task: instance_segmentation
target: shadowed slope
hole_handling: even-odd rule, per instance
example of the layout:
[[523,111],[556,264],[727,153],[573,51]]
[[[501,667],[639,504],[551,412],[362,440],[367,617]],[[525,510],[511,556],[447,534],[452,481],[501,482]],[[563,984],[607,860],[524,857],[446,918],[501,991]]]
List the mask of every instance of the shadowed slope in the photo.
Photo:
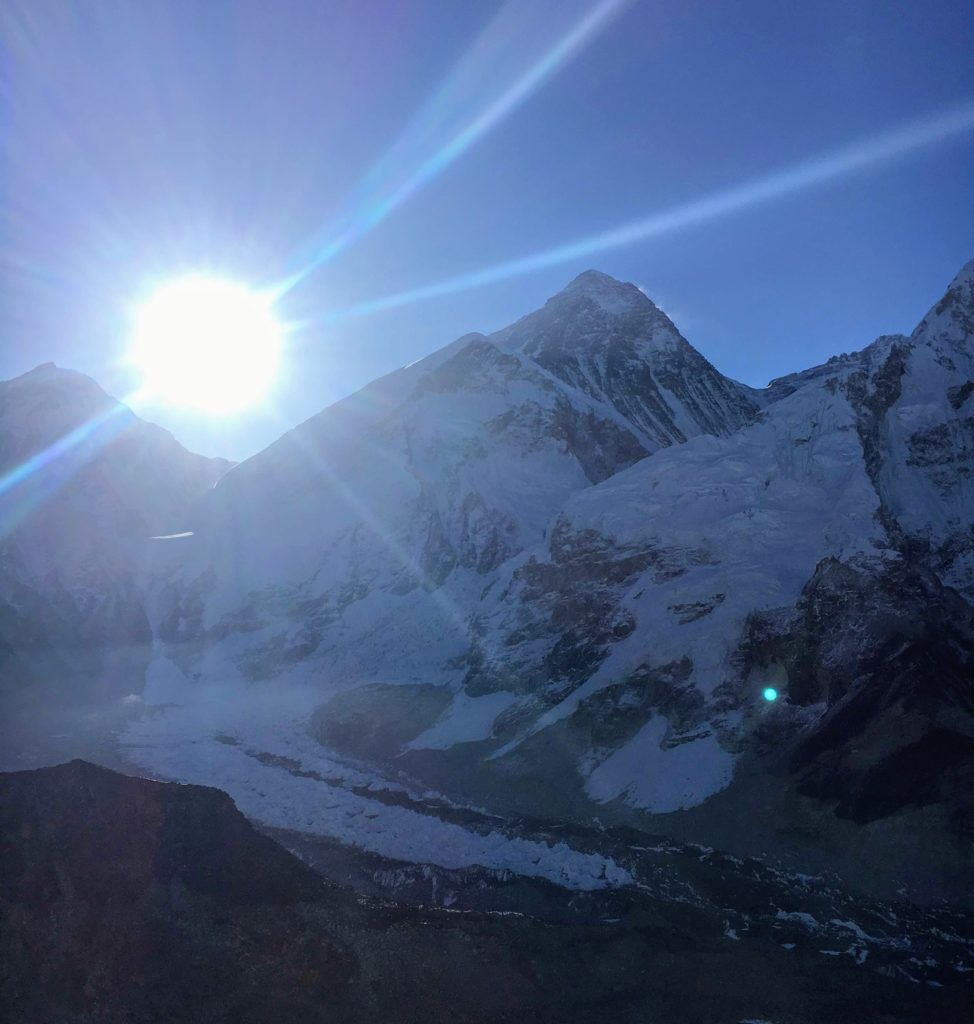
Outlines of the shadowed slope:
[[677,904],[632,910],[626,923],[551,926],[519,916],[420,910],[356,897],[323,882],[299,861],[249,826],[226,795],[216,790],[132,779],[77,761],[59,767],[0,776],[0,1001],[9,1022],[59,1021],[64,1024],[165,1021],[238,1022],[655,1021],[665,1023],[772,1016],[783,1024],[861,1020],[861,1007],[869,1004],[872,1021],[960,1020],[959,993],[919,989],[818,955],[784,951],[771,940],[727,941],[709,915]]

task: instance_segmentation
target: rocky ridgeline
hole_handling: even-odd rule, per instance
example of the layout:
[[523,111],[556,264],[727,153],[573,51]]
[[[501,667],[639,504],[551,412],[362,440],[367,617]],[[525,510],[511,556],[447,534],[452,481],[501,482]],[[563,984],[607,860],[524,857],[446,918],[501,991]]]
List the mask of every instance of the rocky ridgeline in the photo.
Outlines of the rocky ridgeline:
[[[72,661],[71,682],[140,693],[152,709],[126,733],[125,757],[168,777],[224,785],[257,820],[341,837],[344,825],[324,808],[304,808],[300,794],[317,756],[354,757],[383,784],[398,777],[495,814],[654,829],[747,854],[770,854],[895,892],[905,877],[916,899],[970,898],[974,637],[974,266],[970,264],[909,337],[897,334],[756,391],[721,376],[638,288],[589,271],[536,312],[492,336],[470,335],[338,402],[231,471],[160,442],[153,429],[124,414],[131,436],[154,442],[83,446],[69,473],[51,469],[33,478],[38,510],[4,540],[0,620],[5,692],[30,693]],[[44,368],[2,386],[6,465],[30,457],[108,402],[91,381]],[[85,672],[80,652],[105,623],[117,667]],[[62,402],[49,423],[42,409],[54,373],[59,389],[95,398]],[[299,765],[268,779],[269,765],[239,753],[246,746]],[[1,498],[16,512],[17,488]],[[193,534],[155,542],[156,533]]]

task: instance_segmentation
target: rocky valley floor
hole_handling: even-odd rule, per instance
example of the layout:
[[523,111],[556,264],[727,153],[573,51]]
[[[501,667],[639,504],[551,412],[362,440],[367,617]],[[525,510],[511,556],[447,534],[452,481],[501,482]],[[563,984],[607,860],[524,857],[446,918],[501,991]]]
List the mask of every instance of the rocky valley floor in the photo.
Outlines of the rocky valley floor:
[[[2,835],[3,1003],[10,1021],[438,1021],[656,1021],[665,1022],[962,1021],[971,993],[967,981],[974,926],[962,915],[853,900],[819,879],[791,876],[710,850],[622,835],[602,837],[632,873],[632,882],[572,892],[548,882],[508,872],[411,867],[277,832],[303,861],[252,829],[224,795],[208,788],[149,783],[77,761],[55,768],[5,774],[0,781]],[[367,895],[325,880],[313,867],[347,875]],[[594,837],[573,836],[580,846],[595,845]],[[398,891],[396,903],[378,895]]]
[[[974,990],[974,914],[954,902],[917,903],[906,890],[879,898],[851,887],[834,873],[789,870],[780,857],[746,857],[622,825],[587,826],[567,820],[500,816],[324,750],[311,736],[300,751],[286,720],[243,710],[237,720],[219,715],[220,729],[194,713],[190,729],[177,708],[149,711],[132,702],[86,715],[87,729],[49,721],[47,737],[22,738],[18,760],[40,762],[80,751],[134,774],[153,764],[155,775],[219,780],[261,832],[276,841],[275,863],[322,888],[316,897],[297,899],[275,941],[291,949],[290,929],[302,935],[303,957],[337,934],[321,932],[321,920],[349,914],[339,933],[369,980],[342,989],[340,1012],[321,978],[308,990],[280,987],[239,1017],[245,997],[208,1002],[190,986],[166,1020],[269,1019],[287,1005],[295,1020],[418,1020],[764,1021],[786,1024],[817,1020],[960,1021]],[[97,898],[115,903],[111,878],[126,876],[124,831],[158,827],[158,812],[145,822],[147,793],[177,818],[194,801],[219,806],[234,828],[214,834],[201,810],[179,824],[183,872],[196,847],[215,860],[210,879],[220,890],[241,836],[267,850],[216,790],[135,781],[76,760],[63,767],[4,775],[3,832],[11,879],[3,905],[15,952],[5,983],[23,1021],[38,1019],[23,986],[46,971],[105,972],[119,952],[101,948],[105,964],[88,965],[78,947],[50,959],[48,944],[61,941],[57,927],[46,933],[39,914],[77,923],[77,914],[60,903],[81,898],[93,915]],[[272,968],[253,952],[228,968],[229,947],[269,941],[261,913],[249,908],[243,937],[225,930],[206,936],[205,955],[221,961],[228,988],[247,993]],[[44,860],[67,847],[84,862],[106,858],[100,897],[77,896],[73,859],[55,867]],[[110,989],[65,1007],[65,1021],[114,1020],[126,995]],[[180,923],[181,904],[162,915],[182,941],[199,940],[200,922]],[[160,927],[141,918],[149,903],[127,907],[133,934]],[[47,877],[42,897],[24,895],[24,878]],[[144,1004],[132,1020],[158,1020]],[[474,971],[477,983],[452,984]],[[294,971],[318,971],[302,962]]]
[[756,390],[727,378],[708,362],[639,288],[589,270],[528,316],[491,335],[469,334],[330,406],[239,465],[194,455],[82,375],[47,364],[0,387],[0,519],[12,525],[0,540],[0,722],[3,1008],[13,1022],[204,1021],[630,1021],[771,1024],[969,1020],[974,972],[974,262],[964,267],[910,335],[890,335]]

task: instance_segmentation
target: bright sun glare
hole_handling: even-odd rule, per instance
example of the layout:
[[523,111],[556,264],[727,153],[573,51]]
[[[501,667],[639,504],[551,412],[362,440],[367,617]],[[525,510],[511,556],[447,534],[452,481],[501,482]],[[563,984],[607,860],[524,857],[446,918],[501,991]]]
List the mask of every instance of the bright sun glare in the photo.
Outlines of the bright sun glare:
[[142,374],[144,390],[151,398],[216,414],[230,413],[254,405],[264,397],[276,373],[282,345],[282,328],[275,318],[270,300],[230,281],[195,277],[174,281],[159,288],[137,312],[131,358]]

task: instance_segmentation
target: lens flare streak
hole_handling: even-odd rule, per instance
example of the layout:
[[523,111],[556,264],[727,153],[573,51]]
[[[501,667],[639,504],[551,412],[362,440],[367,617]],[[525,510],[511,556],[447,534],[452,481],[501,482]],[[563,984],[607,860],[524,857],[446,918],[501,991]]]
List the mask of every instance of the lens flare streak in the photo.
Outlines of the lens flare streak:
[[[329,482],[336,498],[353,511],[389,555],[393,563],[417,579],[423,579],[424,573],[416,557],[395,537],[365,500],[361,499],[305,437],[300,429],[287,434],[288,439],[298,450],[310,469]],[[428,590],[430,598],[448,622],[460,636],[469,636],[470,627],[459,608],[441,586]],[[389,454],[361,435],[349,436],[334,419],[331,424],[336,437],[341,437],[358,446],[364,445],[368,449],[369,459],[377,464],[391,459]]]
[[[41,451],[20,463],[0,478],[0,538],[7,536],[36,508],[54,494],[124,428],[127,418],[124,414],[132,415],[126,404],[114,404],[63,436]],[[86,458],[79,458],[71,463],[61,461],[70,453],[87,443],[91,446]]]
[[[601,0],[580,19],[546,52],[495,98],[487,103],[470,121],[413,171],[405,175],[398,185],[381,190],[348,218],[345,226],[317,244],[307,263],[274,290],[278,297],[298,284],[317,268],[375,227],[419,190],[434,179],[490,131],[525,102],[563,66],[584,49],[632,0]],[[390,160],[386,157],[379,161],[379,167],[385,167]],[[377,177],[378,167],[369,177]]]
[[974,99],[923,120],[912,122],[830,151],[796,165],[600,233],[501,264],[352,306],[324,316],[327,322],[369,314],[468,289],[480,287],[509,278],[702,224],[780,199],[909,154],[970,131],[974,126]]

